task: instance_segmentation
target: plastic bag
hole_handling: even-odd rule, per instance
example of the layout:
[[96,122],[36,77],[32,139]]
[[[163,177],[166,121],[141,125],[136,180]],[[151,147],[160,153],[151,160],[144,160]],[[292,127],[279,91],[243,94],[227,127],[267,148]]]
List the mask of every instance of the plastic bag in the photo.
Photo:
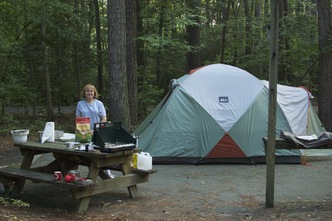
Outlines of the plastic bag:
[[75,137],[75,141],[78,142],[83,142],[87,143],[91,142],[92,134],[91,130],[90,129],[90,118],[88,117],[76,117],[76,124]]

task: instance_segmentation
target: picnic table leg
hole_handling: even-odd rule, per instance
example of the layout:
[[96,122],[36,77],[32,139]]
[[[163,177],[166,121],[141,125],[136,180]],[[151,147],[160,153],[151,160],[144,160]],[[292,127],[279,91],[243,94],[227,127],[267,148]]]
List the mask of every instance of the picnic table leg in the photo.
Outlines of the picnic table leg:
[[84,213],[88,208],[90,200],[90,197],[86,197],[79,199],[79,201],[77,207],[77,213],[80,214]]
[[[89,195],[88,197],[84,197],[79,199],[77,206],[77,213],[80,214],[86,211],[88,208],[90,200],[91,197]],[[99,171],[100,169],[95,167],[94,163],[91,163],[87,177],[91,179],[95,182],[97,180]]]
[[[124,175],[131,174],[132,172],[131,165],[130,167],[131,158],[131,156],[126,163],[122,164],[121,163],[122,172]],[[131,198],[135,198],[139,196],[139,192],[137,186],[138,185],[131,185],[133,186],[128,186],[127,188],[129,192]]]
[[[29,169],[31,166],[33,159],[35,155],[35,152],[33,151],[25,151],[23,154],[23,159],[20,168],[23,169]],[[12,197],[17,197],[21,195],[25,184],[26,179],[19,179],[18,181],[17,179],[13,187],[12,192]]]

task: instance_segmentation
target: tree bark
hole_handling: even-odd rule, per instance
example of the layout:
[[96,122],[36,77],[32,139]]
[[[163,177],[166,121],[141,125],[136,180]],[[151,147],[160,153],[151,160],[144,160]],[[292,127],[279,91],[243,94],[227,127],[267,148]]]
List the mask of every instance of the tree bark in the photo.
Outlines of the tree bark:
[[[288,65],[286,65],[289,58],[288,57],[288,53],[287,53],[290,49],[289,39],[284,37],[284,35],[280,35],[279,46],[280,44],[280,54],[284,55],[280,57],[280,63],[278,77],[279,75],[279,81],[284,82],[291,82],[290,78],[292,78],[292,75]],[[286,24],[288,13],[289,15],[289,4],[288,0],[283,0],[279,2],[280,6],[279,7],[279,27],[281,31],[282,32],[287,29],[287,22]]]
[[248,0],[243,0],[244,4],[245,20],[245,32],[246,30],[245,39],[246,39],[245,46],[245,55],[250,55],[252,51],[251,30],[251,16],[252,16],[250,12],[250,8]]
[[[36,81],[34,67],[32,59],[33,57],[31,52],[30,43],[29,33],[27,29],[25,29],[25,33],[26,41],[28,42],[27,46],[28,62],[28,70],[30,71],[30,75],[32,80],[30,83],[31,84],[30,86],[34,89],[32,89],[36,94]],[[33,99],[32,102],[32,108],[33,118],[37,117],[36,116],[36,107],[38,103],[40,105],[37,100],[38,99]]]
[[136,43],[137,33],[137,0],[126,0],[126,18],[127,24],[126,22],[127,28],[126,41],[127,57],[126,62],[127,62],[128,96],[129,107],[130,119],[130,130],[134,129],[137,125],[137,67],[137,47]]
[[[221,50],[220,54],[221,54],[220,58],[220,62],[223,63],[224,63],[225,58],[226,42],[227,23],[227,22],[229,18],[230,8],[231,4],[231,0],[227,0],[229,1],[223,1],[224,4],[222,6],[222,16],[223,14],[222,20],[223,26],[221,36]],[[228,4],[227,5],[227,6],[224,5]]]
[[[161,62],[163,55],[163,46],[161,42],[158,48],[156,56],[156,85],[160,88],[162,88],[164,84],[163,80],[162,71],[162,62]],[[166,2],[162,1],[161,0],[160,7],[159,15],[158,34],[159,38],[162,42],[163,37],[163,31],[165,20],[164,15],[165,17],[165,12],[166,8],[165,6]]]
[[125,1],[108,0],[108,10],[109,50],[109,77],[110,99],[110,105],[109,109],[110,111],[111,121],[123,122],[122,123],[123,128],[128,129],[130,120],[128,102],[128,94],[126,62],[126,30]]
[[[139,70],[143,70],[145,67],[146,66],[144,48],[144,44],[143,40],[138,39],[136,40],[137,44],[137,66]],[[139,0],[137,2],[137,16],[137,34],[138,36],[143,35],[143,18],[141,14],[138,12],[142,11],[140,10],[145,7],[146,2]]]
[[331,9],[331,0],[318,0],[317,3],[318,16],[319,34],[319,70],[318,77],[319,99],[318,104],[319,116],[324,126],[327,131],[332,131],[332,89],[331,91],[332,85],[332,44]]
[[[73,61],[76,73],[77,79],[77,98],[79,101],[80,97],[80,93],[82,88],[81,87],[81,78],[80,67],[78,55],[78,43],[76,39],[73,44],[73,51],[74,57]],[[78,16],[78,8],[79,8],[78,4],[78,0],[75,0],[74,2],[75,12]],[[76,24],[77,31],[78,30],[80,29],[78,24]]]
[[[200,41],[200,31],[199,24],[200,22],[196,15],[195,23],[197,23],[193,25],[189,25],[186,27],[187,31],[187,35],[188,43],[191,49],[190,50],[187,54],[187,72],[188,72],[193,69],[197,68],[201,66],[200,55],[199,51]],[[200,0],[187,0],[187,6],[192,10],[198,15],[199,14]]]

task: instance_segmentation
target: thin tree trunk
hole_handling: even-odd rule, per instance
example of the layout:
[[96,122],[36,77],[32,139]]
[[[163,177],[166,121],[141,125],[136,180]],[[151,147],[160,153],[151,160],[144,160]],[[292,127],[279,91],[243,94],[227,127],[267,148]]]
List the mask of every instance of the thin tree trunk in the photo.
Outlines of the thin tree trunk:
[[[145,68],[145,61],[144,48],[144,44],[143,40],[138,39],[136,40],[137,44],[137,67],[143,69],[144,66]],[[143,35],[143,19],[139,12],[140,12],[141,8],[145,7],[144,2],[143,2],[140,0],[138,0],[137,3],[137,9],[136,13],[137,19],[137,34],[138,36]]]
[[251,16],[249,4],[248,0],[243,0],[244,4],[244,9],[246,21],[245,19],[245,32],[246,30],[245,39],[246,40],[245,47],[245,55],[250,55],[252,51],[251,45]]
[[[222,10],[223,20],[222,18],[223,27],[221,37],[221,55],[220,62],[223,63],[224,63],[225,54],[226,44],[226,38],[227,26],[227,22],[229,17],[231,1],[232,0],[228,0],[227,2],[226,0],[222,6]],[[225,5],[225,4],[227,4],[226,8]]]
[[[282,53],[290,50],[290,47],[289,40],[282,35],[280,35],[280,41],[279,39],[280,49],[280,54],[284,54],[283,55],[280,59],[281,60],[279,68],[279,80],[285,82],[290,82],[292,77],[291,73],[287,64],[288,58],[287,53]],[[288,13],[289,8],[288,5],[288,0],[282,0],[281,2],[280,0],[279,23],[279,27],[282,33],[284,31],[283,30],[287,29],[287,24],[286,24]]]
[[46,27],[45,23],[42,23],[41,31],[42,39],[41,45],[43,58],[44,75],[45,79],[45,90],[46,94],[47,110],[47,119],[49,120],[53,120],[54,113],[53,112],[52,97],[51,93],[50,78],[48,63],[48,56],[47,49],[45,41],[46,41]]
[[[146,86],[145,86],[144,82],[146,82],[147,72],[145,71],[147,67],[147,64],[145,54],[145,48],[144,41],[140,39],[136,39],[137,45],[137,66],[138,72],[137,87],[142,91],[144,91]],[[142,8],[144,8],[147,3],[146,1],[137,0],[137,36],[140,36],[144,34],[143,31],[143,18],[140,12]],[[142,113],[145,113],[146,109],[145,104],[144,106],[143,102],[138,102],[138,108],[137,106],[138,116],[138,122],[142,117],[140,116],[146,116]]]
[[[35,90],[36,86],[35,76],[34,73],[35,73],[33,64],[32,59],[33,58],[30,47],[30,42],[28,30],[26,28],[25,33],[27,44],[28,62],[28,68],[30,72],[30,74],[32,81],[30,82],[32,90],[37,91]],[[33,99],[32,102],[32,108],[33,118],[37,117],[36,116],[36,103],[37,103],[36,99]]]
[[[161,66],[161,61],[163,53],[163,48],[162,44],[160,44],[156,55],[156,85],[161,88],[163,87],[162,75]],[[165,19],[164,20],[165,12],[165,4],[167,4],[163,1],[160,2],[161,5],[159,15],[159,20],[158,31],[159,39],[163,39],[163,30]]]
[[[73,47],[74,53],[74,65],[76,73],[77,79],[77,96],[78,100],[80,99],[81,85],[81,77],[79,60],[78,55],[78,43],[76,39],[73,44],[74,48]],[[78,14],[78,0],[76,0],[74,1],[75,13]],[[76,28],[79,29],[78,24],[76,24]],[[78,31],[77,32],[78,34]]]
[[103,74],[103,70],[102,53],[101,41],[100,20],[100,14],[99,9],[98,0],[94,0],[95,14],[96,35],[97,51],[97,57],[98,75],[98,91],[101,93],[101,100],[103,100],[102,98],[105,97],[104,94]]

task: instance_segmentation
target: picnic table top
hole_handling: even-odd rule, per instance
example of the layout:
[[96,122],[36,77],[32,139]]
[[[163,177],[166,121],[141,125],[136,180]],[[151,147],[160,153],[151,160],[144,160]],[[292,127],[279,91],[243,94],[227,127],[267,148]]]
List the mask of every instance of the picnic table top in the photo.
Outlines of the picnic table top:
[[100,152],[99,150],[94,149],[87,152],[84,150],[77,150],[74,148],[68,148],[65,142],[58,141],[41,143],[37,141],[26,141],[28,142],[20,143],[14,143],[14,146],[18,147],[22,149],[27,149],[39,151],[45,153],[49,152],[67,154],[71,154],[81,156],[88,156],[98,158],[106,158],[125,155],[129,155],[133,153],[135,151],[133,150],[126,150],[109,153]]

